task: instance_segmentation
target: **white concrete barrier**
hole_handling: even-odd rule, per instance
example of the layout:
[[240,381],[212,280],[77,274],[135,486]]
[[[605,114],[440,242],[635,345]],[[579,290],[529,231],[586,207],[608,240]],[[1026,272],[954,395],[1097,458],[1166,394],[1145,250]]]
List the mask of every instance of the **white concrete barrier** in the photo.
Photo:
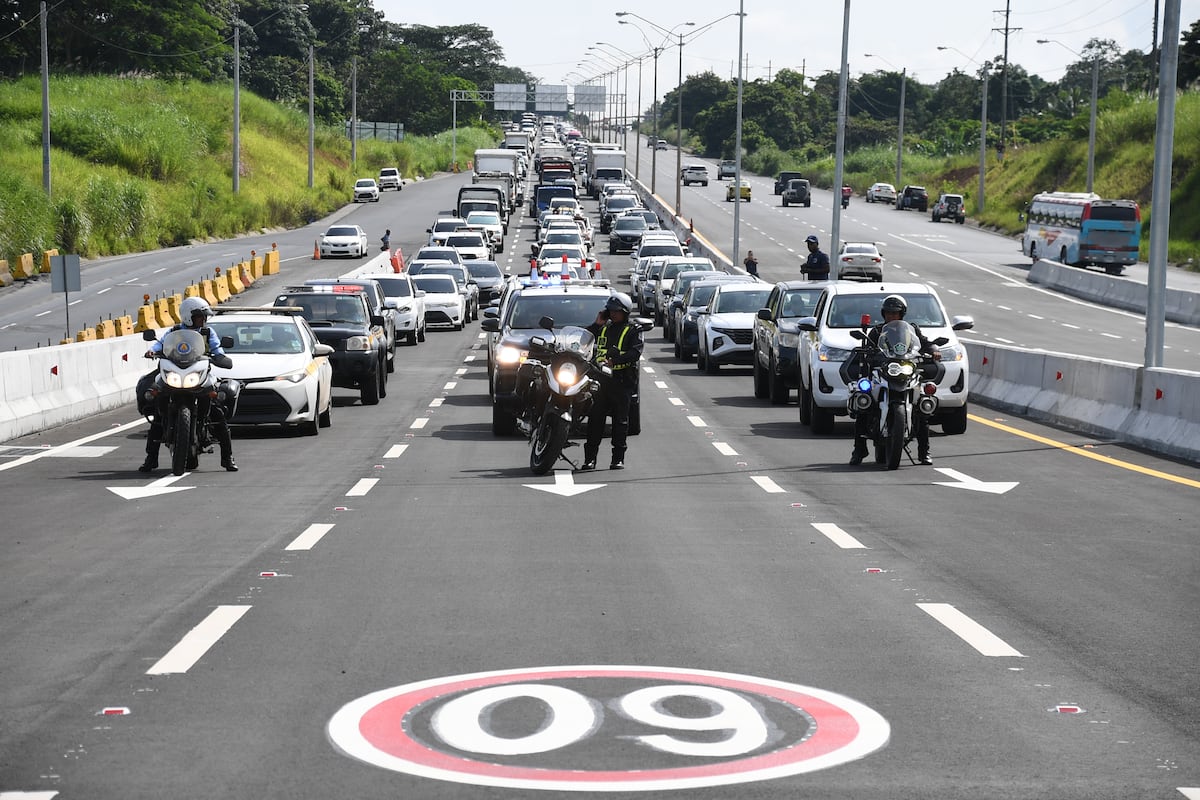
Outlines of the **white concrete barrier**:
[[1141,365],[1072,356],[1058,353],[1028,351],[1002,345],[965,340],[971,367],[971,399],[1021,415],[1068,427],[1095,436],[1117,439],[1182,459],[1200,463],[1200,373],[1162,369],[1145,369]]
[[719,270],[732,273],[742,271],[734,268],[730,260],[705,238],[692,230],[689,221],[675,215],[673,209],[650,192],[649,187],[639,181],[634,180],[634,187],[642,199],[643,204],[650,210],[654,211],[662,221],[663,227],[675,233],[681,242],[690,240],[689,251],[692,255],[710,258]]
[[[1072,296],[1109,306],[1146,314],[1148,289],[1145,284],[1127,277],[1113,276],[1091,270],[1063,265],[1058,262],[1041,259],[1031,267],[1028,277],[1028,282],[1040,284]],[[1164,299],[1166,318],[1171,321],[1189,325],[1200,325],[1200,293],[1167,287]]]

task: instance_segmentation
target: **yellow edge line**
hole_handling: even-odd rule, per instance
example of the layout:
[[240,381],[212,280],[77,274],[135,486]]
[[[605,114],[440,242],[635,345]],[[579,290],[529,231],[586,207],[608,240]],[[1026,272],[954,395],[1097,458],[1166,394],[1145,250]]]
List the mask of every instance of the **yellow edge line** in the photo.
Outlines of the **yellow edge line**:
[[1071,454],[1095,460],[1103,463],[1194,488],[1200,488],[1200,481],[1194,480],[1148,468],[1102,455],[1090,452],[1079,447],[1061,442],[971,414],[967,416],[975,422],[1027,439],[1059,449]]

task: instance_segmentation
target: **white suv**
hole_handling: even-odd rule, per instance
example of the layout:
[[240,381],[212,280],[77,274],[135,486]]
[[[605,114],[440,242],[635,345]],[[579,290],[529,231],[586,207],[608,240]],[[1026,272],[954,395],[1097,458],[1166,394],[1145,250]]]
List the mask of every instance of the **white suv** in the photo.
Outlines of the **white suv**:
[[702,165],[690,165],[683,168],[681,175],[682,185],[687,186],[693,183],[699,183],[703,186],[707,186],[709,181],[708,171],[706,167]]
[[382,167],[377,181],[380,192],[390,188],[397,191],[402,191],[403,182],[398,169],[393,167]]
[[955,331],[971,329],[975,324],[969,315],[949,318],[937,293],[927,285],[914,283],[860,283],[836,282],[827,286],[818,300],[813,316],[797,320],[800,331],[799,362],[799,413],[801,423],[810,425],[814,433],[832,433],[835,417],[847,415],[848,388],[839,373],[842,364],[858,344],[850,332],[862,329],[864,315],[869,318],[868,326],[882,322],[880,310],[884,298],[893,294],[902,296],[909,305],[905,320],[917,325],[927,339],[947,338],[948,342],[939,348],[945,373],[938,385],[939,410],[931,422],[942,425],[944,434],[962,434],[966,428],[969,373],[965,347],[958,341]]

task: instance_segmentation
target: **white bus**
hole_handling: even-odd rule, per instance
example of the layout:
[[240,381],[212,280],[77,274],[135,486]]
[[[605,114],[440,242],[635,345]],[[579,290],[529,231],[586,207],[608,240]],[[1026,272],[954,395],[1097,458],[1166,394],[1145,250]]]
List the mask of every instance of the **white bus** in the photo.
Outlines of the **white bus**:
[[1103,200],[1099,195],[1091,193],[1045,192],[1035,195],[1027,206],[1024,216],[1026,228],[1022,238],[1022,252],[1035,262],[1041,258],[1055,258],[1065,264],[1076,266],[1102,265],[1109,274],[1121,274],[1125,266],[1137,263],[1141,233],[1141,216],[1138,204],[1130,200]]

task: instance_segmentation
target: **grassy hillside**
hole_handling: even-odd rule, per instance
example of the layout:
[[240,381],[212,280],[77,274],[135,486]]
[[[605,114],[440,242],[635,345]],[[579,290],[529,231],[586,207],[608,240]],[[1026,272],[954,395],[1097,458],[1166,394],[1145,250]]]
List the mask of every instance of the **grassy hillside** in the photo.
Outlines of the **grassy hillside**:
[[[51,199],[42,190],[41,92],[38,78],[0,82],[0,259],[54,247],[90,257],[179,245],[208,237],[225,237],[261,228],[296,226],[345,204],[355,177],[377,175],[381,166],[398,166],[408,179],[447,169],[451,160],[450,132],[431,138],[409,137],[402,143],[359,141],[357,172],[351,171],[349,142],[340,131],[318,128],[315,135],[314,189],[307,188],[307,114],[264,101],[243,89],[241,96],[241,192],[232,193],[232,85],[135,78],[65,77],[51,80]],[[497,141],[495,131],[459,129],[458,158]]]
[[[979,153],[945,159],[905,151],[902,182],[926,185],[932,200],[941,192],[962,193],[968,200],[968,213],[985,225],[1017,234],[1024,229],[1017,217],[1027,201],[1039,191],[1083,191],[1086,186],[1087,160],[1087,122],[1085,117],[1077,137],[1011,149],[1005,161],[999,162],[994,151],[989,152],[985,182],[985,213],[977,213]],[[1144,218],[1141,260],[1147,259],[1157,101],[1149,96],[1115,95],[1103,102],[1098,117],[1094,190],[1103,197],[1133,199],[1140,202]],[[1176,110],[1168,262],[1185,265],[1191,258],[1193,269],[1200,268],[1200,94],[1193,92],[1179,95]],[[860,194],[875,181],[894,181],[896,149],[878,147],[846,154],[844,180]],[[779,152],[747,156],[746,165],[754,171],[769,175],[781,169],[802,169],[819,185],[832,186],[834,170],[833,157],[803,164]]]

